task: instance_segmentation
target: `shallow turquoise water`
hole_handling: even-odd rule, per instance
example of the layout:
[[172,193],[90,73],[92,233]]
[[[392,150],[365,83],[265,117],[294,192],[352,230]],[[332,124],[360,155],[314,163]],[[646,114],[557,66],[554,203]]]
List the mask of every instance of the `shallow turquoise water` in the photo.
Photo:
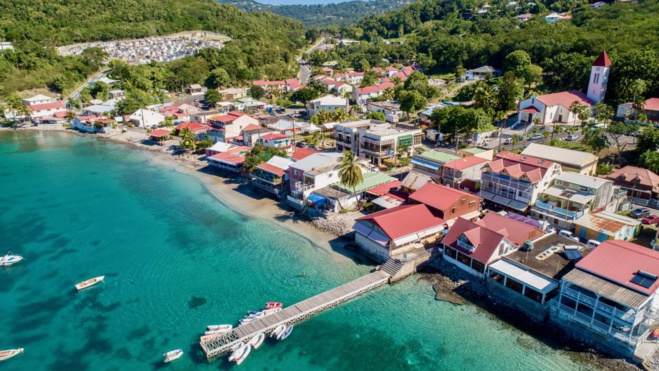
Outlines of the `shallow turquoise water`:
[[[290,232],[270,221],[249,218],[230,210],[215,200],[196,179],[147,160],[148,153],[59,133],[18,133],[0,133],[0,248],[23,255],[27,261],[0,272],[0,348],[24,347],[27,352],[1,364],[1,370],[147,370],[162,367],[160,355],[165,351],[182,347],[187,355],[166,368],[175,370],[198,369],[225,369],[232,366],[222,360],[207,364],[196,342],[207,324],[234,323],[247,309],[258,309],[265,301],[278,300],[290,304],[354,279],[371,269]],[[286,342],[268,343],[250,355],[240,369],[310,370],[315,369],[338,370],[551,370],[588,369],[572,362],[565,352],[558,352],[469,305],[459,306],[434,301],[430,284],[411,278],[397,285],[384,287],[300,324]],[[76,282],[105,273],[106,282],[77,294],[73,286]]]

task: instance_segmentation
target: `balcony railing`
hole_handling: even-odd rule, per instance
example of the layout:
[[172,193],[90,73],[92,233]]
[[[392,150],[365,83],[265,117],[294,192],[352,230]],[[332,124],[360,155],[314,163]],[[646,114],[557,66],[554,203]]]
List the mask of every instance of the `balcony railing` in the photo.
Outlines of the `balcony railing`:
[[626,323],[633,324],[638,323],[643,317],[644,311],[637,314],[632,310],[626,312],[618,309],[612,306],[608,305],[572,289],[565,287],[562,292],[567,296],[590,306],[598,311],[620,320]]
[[531,183],[509,179],[500,178],[492,173],[486,172],[482,174],[482,179],[483,183],[487,181],[490,181],[494,183],[506,186],[520,190],[530,192],[532,187]]
[[552,205],[548,203],[538,200],[534,206],[536,208],[540,210],[548,213],[552,215],[557,216],[563,219],[571,220],[575,220],[579,218],[584,215],[584,211],[575,212],[577,211],[572,211]]
[[363,147],[360,149],[364,152],[378,156],[382,156],[386,155],[388,151],[392,151],[391,155],[393,155],[393,151],[391,148],[385,149],[371,149],[364,147]]

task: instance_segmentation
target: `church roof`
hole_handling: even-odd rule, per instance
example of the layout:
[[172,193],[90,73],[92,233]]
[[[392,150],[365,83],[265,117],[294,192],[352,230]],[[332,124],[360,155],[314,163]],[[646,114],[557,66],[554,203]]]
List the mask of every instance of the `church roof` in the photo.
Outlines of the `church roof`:
[[606,52],[607,51],[603,51],[593,63],[592,66],[595,67],[609,67],[611,66],[611,62]]

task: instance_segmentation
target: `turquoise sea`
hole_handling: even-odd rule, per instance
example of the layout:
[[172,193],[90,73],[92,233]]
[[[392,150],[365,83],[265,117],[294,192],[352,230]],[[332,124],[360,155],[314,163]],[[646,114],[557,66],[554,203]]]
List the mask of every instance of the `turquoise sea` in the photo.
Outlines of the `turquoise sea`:
[[[197,179],[148,160],[149,153],[80,137],[52,132],[0,132],[0,248],[23,255],[27,260],[14,267],[0,270],[0,349],[25,347],[25,353],[0,364],[0,370],[79,370],[226,369],[233,366],[221,359],[207,364],[196,341],[207,324],[235,323],[246,310],[261,308],[265,301],[276,300],[290,304],[356,278],[372,269],[284,229],[274,221],[253,219],[233,211],[216,201]],[[514,329],[471,305],[458,306],[435,301],[430,284],[412,277],[397,285],[384,287],[300,324],[288,339],[280,343],[267,343],[249,356],[240,369],[257,370],[559,370],[589,369],[587,365],[574,363],[566,352],[558,351]],[[83,292],[76,292],[73,284],[104,273],[107,281]],[[183,358],[165,367],[161,362],[162,352],[182,347],[186,353]]]

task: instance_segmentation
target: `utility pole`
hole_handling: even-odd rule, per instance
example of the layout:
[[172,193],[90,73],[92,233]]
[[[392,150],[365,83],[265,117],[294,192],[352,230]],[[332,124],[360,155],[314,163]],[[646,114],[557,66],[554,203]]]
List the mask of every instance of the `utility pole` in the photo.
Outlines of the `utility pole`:
[[502,128],[501,132],[499,136],[499,140],[498,151],[499,153],[501,150],[502,140],[502,136],[503,132],[505,129],[507,125],[507,117],[505,117],[504,120],[504,124]]

